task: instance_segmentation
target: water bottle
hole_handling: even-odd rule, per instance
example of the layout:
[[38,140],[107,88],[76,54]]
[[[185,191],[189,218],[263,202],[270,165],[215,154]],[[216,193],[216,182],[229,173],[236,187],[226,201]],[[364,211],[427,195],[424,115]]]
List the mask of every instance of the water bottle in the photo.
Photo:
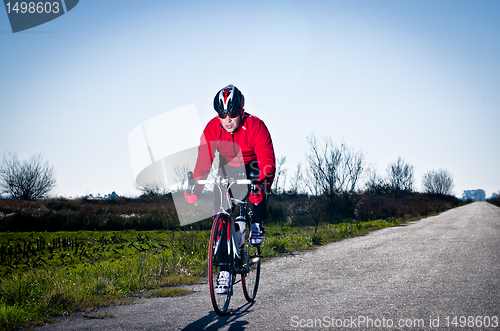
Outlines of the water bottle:
[[238,245],[239,247],[243,246],[245,241],[246,225],[245,218],[242,216],[238,216],[236,219],[236,224],[235,229],[237,230],[236,232],[236,236],[238,240],[239,238]]

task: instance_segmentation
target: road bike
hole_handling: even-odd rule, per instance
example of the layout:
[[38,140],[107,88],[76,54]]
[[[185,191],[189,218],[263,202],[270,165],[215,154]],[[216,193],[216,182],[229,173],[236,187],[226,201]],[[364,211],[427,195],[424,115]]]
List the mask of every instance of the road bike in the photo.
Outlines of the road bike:
[[[218,211],[214,211],[213,223],[211,229],[208,256],[208,280],[212,304],[215,312],[219,315],[223,315],[227,313],[230,300],[233,293],[233,286],[241,281],[244,296],[248,302],[253,302],[256,297],[260,277],[261,257],[261,250],[260,245],[251,245],[250,240],[250,228],[252,217],[252,212],[247,204],[246,199],[238,200],[232,196],[231,189],[232,185],[248,185],[249,192],[255,189],[255,184],[258,177],[254,172],[250,174],[251,179],[237,179],[218,176],[213,180],[194,180],[192,172],[188,172],[188,184],[192,190],[197,185],[214,184],[214,195],[217,194],[216,186],[220,195],[220,206]],[[220,271],[228,271],[230,275],[228,293],[220,294],[216,293],[215,289]],[[237,274],[241,275],[240,280],[236,280]],[[233,215],[238,215],[235,220]]]

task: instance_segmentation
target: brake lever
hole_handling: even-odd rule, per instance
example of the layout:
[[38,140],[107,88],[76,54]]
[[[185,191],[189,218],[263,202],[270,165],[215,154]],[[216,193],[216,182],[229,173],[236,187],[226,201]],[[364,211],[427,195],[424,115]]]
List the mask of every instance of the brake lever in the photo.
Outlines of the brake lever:
[[258,179],[260,171],[256,171],[254,170],[250,172],[250,176],[249,176],[251,180],[251,189],[252,193],[253,193],[257,191]]

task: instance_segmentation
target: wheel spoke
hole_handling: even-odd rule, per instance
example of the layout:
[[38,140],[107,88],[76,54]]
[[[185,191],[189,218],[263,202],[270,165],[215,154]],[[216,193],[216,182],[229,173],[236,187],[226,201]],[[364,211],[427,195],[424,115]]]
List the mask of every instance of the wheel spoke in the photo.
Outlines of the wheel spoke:
[[[218,315],[223,315],[227,313],[227,311],[232,293],[233,277],[233,271],[228,264],[228,261],[220,261],[220,254],[215,254],[216,248],[219,253],[224,252],[225,236],[224,238],[225,231],[227,231],[225,226],[220,226],[225,220],[224,216],[220,214],[216,218],[213,223],[210,237],[208,263],[208,279],[212,304],[215,311]],[[216,289],[218,276],[222,270],[227,271],[228,269],[230,274],[229,279],[229,287],[226,293],[222,294],[218,293]],[[221,244],[224,247],[220,247]]]
[[244,295],[247,301],[251,302],[254,301],[257,293],[260,276],[260,266],[261,262],[260,253],[260,246],[254,246],[248,245],[245,257],[246,261],[245,263],[248,265],[248,269],[242,276],[242,284]]

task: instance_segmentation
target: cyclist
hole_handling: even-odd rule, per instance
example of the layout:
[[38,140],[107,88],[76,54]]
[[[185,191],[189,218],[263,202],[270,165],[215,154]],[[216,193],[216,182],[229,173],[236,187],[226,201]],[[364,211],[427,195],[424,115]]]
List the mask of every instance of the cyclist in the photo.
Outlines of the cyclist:
[[[240,90],[233,85],[227,85],[216,94],[213,104],[218,116],[209,121],[204,130],[201,138],[196,165],[193,174],[194,180],[207,179],[217,150],[219,152],[220,172],[231,178],[237,178],[242,171],[249,177],[251,172],[259,173],[255,192],[247,192],[231,188],[233,196],[241,200],[248,196],[249,201],[254,204],[253,213],[253,221],[250,231],[250,243],[257,246],[263,242],[265,229],[261,224],[266,217],[266,207],[269,194],[276,170],[274,149],[270,134],[264,122],[257,117],[245,112],[244,105],[244,97]],[[190,189],[185,192],[185,198],[188,203],[195,203],[199,198],[203,189],[202,185],[195,187],[192,193]],[[221,271],[219,278],[220,287],[218,286],[219,293],[226,293],[228,284],[227,272]],[[214,212],[217,212],[221,202],[217,200],[214,204]]]

